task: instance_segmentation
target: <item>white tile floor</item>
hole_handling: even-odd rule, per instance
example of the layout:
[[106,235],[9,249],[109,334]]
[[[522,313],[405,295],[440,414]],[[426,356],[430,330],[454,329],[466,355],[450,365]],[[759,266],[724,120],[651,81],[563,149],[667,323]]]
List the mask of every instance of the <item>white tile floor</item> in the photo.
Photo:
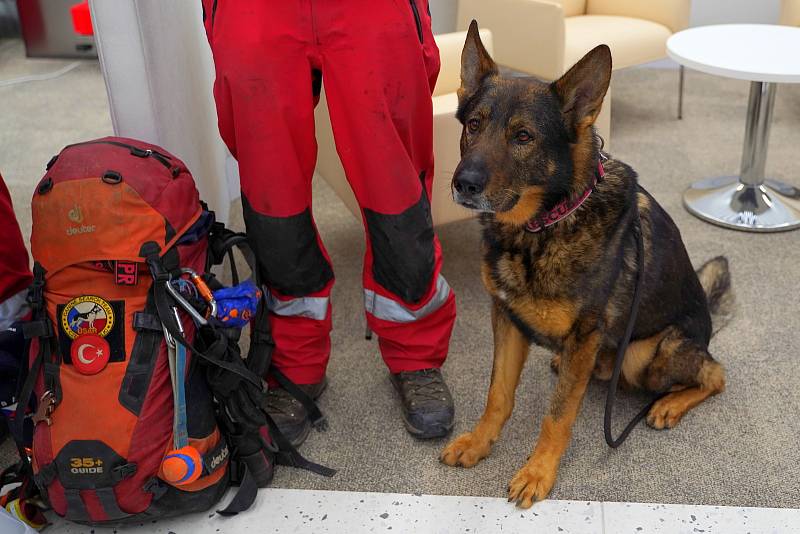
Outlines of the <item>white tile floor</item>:
[[91,528],[59,522],[47,529],[47,534],[109,533],[188,534],[290,533],[349,534],[378,532],[392,534],[496,533],[663,534],[785,534],[800,533],[800,509],[737,508],[733,507],[546,500],[527,510],[520,510],[502,499],[495,498],[277,489],[261,490],[253,509],[232,518],[224,518],[212,512],[118,529]]

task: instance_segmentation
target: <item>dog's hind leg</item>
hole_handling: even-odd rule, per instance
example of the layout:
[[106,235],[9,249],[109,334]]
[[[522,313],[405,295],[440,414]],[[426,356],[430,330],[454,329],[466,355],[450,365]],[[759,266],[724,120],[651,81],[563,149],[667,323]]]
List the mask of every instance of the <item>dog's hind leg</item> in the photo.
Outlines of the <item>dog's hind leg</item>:
[[672,390],[667,395],[657,401],[649,412],[646,420],[648,425],[656,429],[672,428],[676,426],[687,412],[701,403],[709,397],[725,390],[725,373],[721,364],[713,359],[705,347],[694,341],[681,337],[678,331],[674,330],[662,341],[654,358],[645,372],[645,387],[653,391]]
[[521,371],[526,360],[529,349],[529,342],[503,311],[494,305],[492,311],[492,321],[494,337],[494,360],[486,407],[482,416],[472,432],[466,433],[458,437],[445,447],[440,456],[440,460],[447,465],[454,466],[472,467],[490,453],[492,444],[496,441],[505,423],[511,415],[515,400],[515,394]]
[[516,501],[520,507],[529,508],[535,500],[541,500],[547,497],[555,482],[560,461],[570,442],[572,426],[577,416],[588,383],[592,375],[601,336],[600,332],[595,330],[579,339],[575,333],[567,342],[563,351],[558,382],[550,406],[548,415],[544,417],[536,446],[526,465],[520,469],[509,484],[509,501]]

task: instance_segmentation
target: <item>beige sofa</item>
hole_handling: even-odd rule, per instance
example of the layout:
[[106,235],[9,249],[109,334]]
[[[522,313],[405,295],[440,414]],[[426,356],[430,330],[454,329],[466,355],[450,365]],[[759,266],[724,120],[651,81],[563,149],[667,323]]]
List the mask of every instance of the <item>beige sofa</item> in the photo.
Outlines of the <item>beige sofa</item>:
[[[666,57],[666,41],[673,33],[688,27],[690,0],[459,0],[457,24],[459,29],[467,29],[472,18],[477,20],[480,27],[492,29],[494,38],[494,60],[503,66],[547,80],[553,80],[559,77],[593,47],[603,43],[610,45],[615,70],[645,63]],[[608,142],[610,131],[610,89],[596,124],[601,134]],[[681,69],[681,88],[683,74]]]
[[800,0],[782,0],[779,24],[793,26],[800,26]]
[[[455,118],[458,103],[456,92],[460,85],[460,58],[466,35],[466,31],[436,35],[435,39],[440,51],[441,68],[433,96],[435,172],[431,202],[433,223],[439,225],[471,217],[472,213],[452,202],[450,184],[452,175],[460,159],[459,141],[461,133],[461,125]],[[324,93],[315,111],[318,154],[316,171],[332,188],[343,201],[356,218],[361,219],[361,213],[348,183],[336,151]],[[488,51],[492,53],[492,34],[487,28],[481,31],[481,38]]]

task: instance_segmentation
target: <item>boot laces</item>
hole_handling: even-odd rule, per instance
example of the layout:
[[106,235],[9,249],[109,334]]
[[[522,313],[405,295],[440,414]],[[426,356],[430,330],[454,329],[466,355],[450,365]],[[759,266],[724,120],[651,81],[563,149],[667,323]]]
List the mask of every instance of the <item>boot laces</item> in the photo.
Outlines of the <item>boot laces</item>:
[[444,383],[440,371],[433,369],[428,369],[421,371],[402,373],[406,386],[406,390],[410,400],[414,403],[418,402],[446,400]]

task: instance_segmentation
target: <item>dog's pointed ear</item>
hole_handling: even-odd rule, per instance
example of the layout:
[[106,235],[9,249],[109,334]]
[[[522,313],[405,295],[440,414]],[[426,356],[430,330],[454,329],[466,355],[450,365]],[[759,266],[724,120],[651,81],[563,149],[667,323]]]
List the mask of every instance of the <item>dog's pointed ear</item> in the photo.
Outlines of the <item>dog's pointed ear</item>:
[[562,114],[568,127],[576,135],[594,123],[601,109],[602,103],[609,86],[612,68],[612,59],[610,50],[607,45],[599,45],[588,53],[566,73],[552,84],[553,88],[560,99]]
[[497,74],[498,70],[496,65],[486,50],[481,40],[477,22],[472,19],[461,56],[461,85],[458,91],[459,103],[463,103],[478,90],[484,78],[490,75]]

